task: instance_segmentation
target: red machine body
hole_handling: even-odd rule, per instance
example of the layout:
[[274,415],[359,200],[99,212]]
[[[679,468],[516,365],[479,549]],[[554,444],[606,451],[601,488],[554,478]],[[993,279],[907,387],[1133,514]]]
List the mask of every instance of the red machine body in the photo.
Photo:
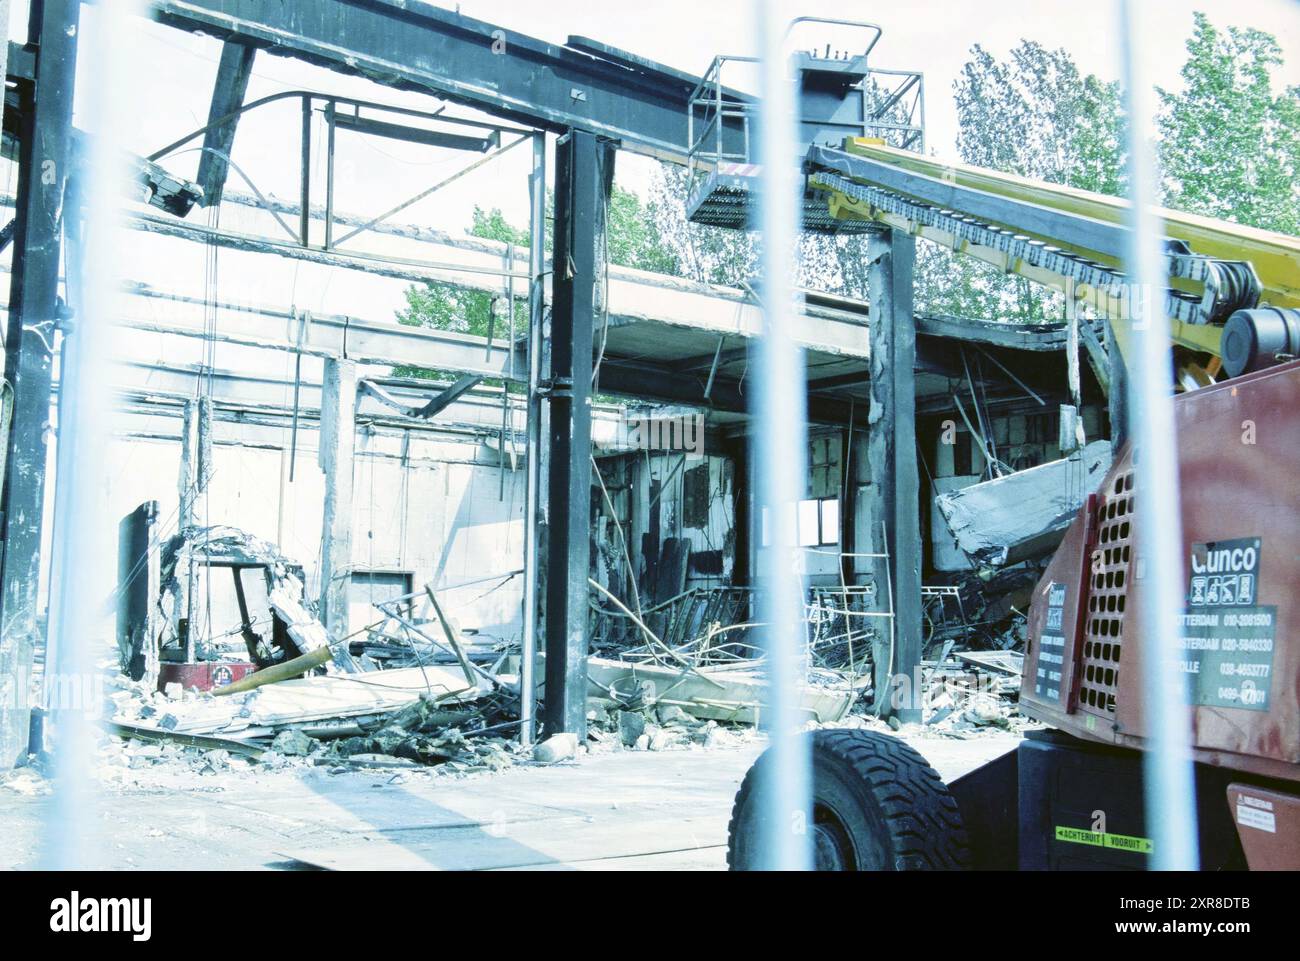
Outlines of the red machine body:
[[[1177,397],[1176,410],[1187,607],[1183,614],[1181,670],[1187,677],[1192,703],[1190,723],[1197,760],[1271,778],[1300,781],[1300,529],[1300,362],[1293,362]],[[1146,739],[1140,680],[1144,650],[1140,630],[1144,562],[1134,496],[1132,450],[1126,448],[1116,459],[1101,488],[1080,511],[1036,589],[1029,616],[1029,644],[1020,701],[1028,714],[1080,738],[1141,749]]]
[[[1196,761],[1242,772],[1242,781],[1259,785],[1300,781],[1300,472],[1300,362],[1291,362],[1176,398],[1185,595],[1178,667],[1188,686],[1191,740]],[[1145,649],[1140,627],[1144,572],[1140,517],[1135,515],[1132,450],[1126,447],[1117,457],[1101,488],[1080,511],[1036,589],[1029,614],[1029,640],[1020,700],[1026,714],[1082,739],[1142,750],[1147,739],[1141,682]],[[1282,783],[1283,793],[1274,798],[1274,827],[1300,826],[1293,814],[1300,791]],[[1269,818],[1239,803],[1256,828]],[[1300,850],[1300,839],[1273,836],[1275,842]]]
[[158,690],[165,691],[167,683],[180,683],[183,690],[206,692],[221,688],[241,679],[256,670],[256,665],[250,662],[233,661],[177,662],[162,661],[159,667]]

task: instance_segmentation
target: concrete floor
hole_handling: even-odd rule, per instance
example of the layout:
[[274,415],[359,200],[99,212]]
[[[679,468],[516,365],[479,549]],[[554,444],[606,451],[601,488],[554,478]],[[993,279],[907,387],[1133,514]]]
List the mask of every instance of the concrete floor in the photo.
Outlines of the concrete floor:
[[[331,774],[325,768],[304,766],[278,770],[245,768],[203,775],[178,762],[152,765],[125,785],[98,791],[93,814],[95,845],[85,865],[116,869],[471,869],[724,870],[729,811],[740,780],[763,747],[757,740],[735,747],[654,752],[607,751],[555,766],[513,766],[500,772],[451,777],[425,770],[370,770]],[[23,868],[37,865],[42,821],[51,805],[48,796],[26,796],[11,784],[0,788],[0,868]],[[948,780],[1013,748],[1020,736],[997,732],[967,740],[907,737]]]

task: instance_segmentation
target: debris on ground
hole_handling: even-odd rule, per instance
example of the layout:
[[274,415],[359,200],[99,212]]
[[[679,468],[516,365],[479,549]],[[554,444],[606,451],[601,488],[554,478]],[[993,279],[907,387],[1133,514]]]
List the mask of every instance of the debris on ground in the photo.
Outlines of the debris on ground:
[[[557,764],[593,750],[658,751],[714,748],[755,738],[767,684],[763,654],[755,647],[748,589],[690,590],[668,598],[642,618],[604,589],[602,656],[588,657],[588,740],[557,734],[524,751],[519,745],[519,645],[464,632],[429,587],[375,604],[379,617],[364,630],[332,646],[290,567],[273,548],[232,529],[207,529],[176,542],[167,557],[164,595],[173,591],[171,614],[177,609],[180,558],[223,556],[267,566],[268,636],[285,639],[282,657],[267,662],[268,649],[259,648],[260,670],[210,692],[119,677],[109,698],[113,741],[100,747],[100,763],[116,778],[166,762],[178,762],[203,775],[299,764],[335,772],[364,769],[439,769],[452,773],[492,771],[517,763]],[[1021,593],[1037,572],[1025,566],[930,590],[927,611],[929,641],[923,672],[925,735],[967,737],[1021,723],[1015,709]],[[888,620],[879,616],[874,586],[810,589],[806,610],[809,641],[798,702],[810,726],[894,726],[873,713],[873,662],[889,639]],[[247,622],[240,643],[253,643]]]
[[0,788],[13,792],[22,796],[32,798],[48,796],[52,793],[52,787],[49,780],[38,770],[31,766],[25,766],[0,773]]
[[577,736],[571,733],[561,733],[552,736],[537,744],[534,749],[533,756],[536,761],[549,764],[573,758],[576,754],[578,749]]
[[[749,725],[757,723],[766,685],[762,664],[751,659],[739,664],[698,666],[687,660],[655,662],[626,662],[593,657],[586,662],[591,695],[607,697],[611,702],[631,707],[647,705],[677,708],[693,718]],[[819,721],[838,720],[846,714],[857,697],[857,691],[838,673],[815,668],[799,691],[799,708],[812,719]]]
[[[595,634],[604,638],[601,655],[588,657],[589,719],[593,740],[632,750],[658,750],[695,743],[716,743],[719,731],[754,728],[758,720],[766,686],[764,659],[750,632],[759,625],[749,618],[748,594],[733,588],[688,590],[638,614],[601,585],[592,580]],[[944,737],[974,737],[986,730],[1016,729],[1028,723],[1017,710],[1025,624],[1029,595],[1041,572],[1033,563],[1024,562],[1007,569],[970,572],[956,578],[956,583],[925,589],[926,655],[922,663],[923,734]],[[874,706],[874,659],[889,649],[891,613],[879,610],[874,585],[809,588],[805,609],[808,641],[800,706],[813,726],[865,724],[898,730],[901,726],[895,717],[884,720]],[[732,623],[709,620],[709,615],[726,612]],[[673,640],[669,643],[654,630],[663,625]]]
[[[205,560],[215,556],[243,564],[261,563],[277,571],[266,583],[273,624],[282,625],[298,656],[276,661],[219,689],[205,690],[170,684],[160,693],[150,679],[119,676],[108,699],[111,718],[106,727],[129,747],[102,751],[102,760],[126,769],[181,755],[203,773],[226,771],[234,759],[275,766],[298,762],[344,769],[376,765],[375,758],[421,766],[440,765],[452,771],[495,770],[513,762],[518,715],[518,690],[475,657],[431,590],[422,591],[437,620],[419,617],[409,602],[416,595],[377,605],[386,617],[377,624],[412,656],[412,667],[392,666],[402,659],[337,656],[348,644],[331,645],[322,625],[302,598],[300,584],[284,566],[274,548],[232,529],[209,529],[175,541],[166,559],[167,589],[176,590],[178,555],[191,560],[201,543]],[[203,657],[222,654],[204,648]]]

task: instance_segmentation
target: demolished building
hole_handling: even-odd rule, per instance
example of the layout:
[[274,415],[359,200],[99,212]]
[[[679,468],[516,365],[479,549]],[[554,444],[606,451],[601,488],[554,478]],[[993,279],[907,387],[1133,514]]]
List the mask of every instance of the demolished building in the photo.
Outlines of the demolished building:
[[[518,739],[585,730],[591,685],[662,669],[689,673],[756,667],[754,592],[768,524],[755,499],[750,372],[764,317],[754,293],[606,264],[593,216],[605,203],[597,172],[613,157],[608,135],[634,153],[687,160],[691,88],[676,72],[641,62],[635,68],[655,95],[624,89],[620,54],[577,46],[537,51],[617,95],[632,126],[537,107],[531,114],[500,92],[468,94],[421,54],[401,77],[377,69],[379,47],[331,59],[310,41],[319,24],[294,24],[275,49],[386,84],[449,95],[475,113],[431,112],[313,89],[244,102],[250,66],[267,39],[254,25],[193,4],[153,6],[163,23],[219,35],[225,43],[208,124],[151,153],[142,164],[150,195],[128,215],[141,247],[123,299],[114,396],[122,420],[109,449],[112,513],[122,518],[118,640],[127,674],[159,688],[220,689],[315,654],[314,672],[456,670],[514,691]],[[810,694],[817,720],[837,719],[857,703],[887,715],[886,677],[942,662],[955,643],[1002,647],[1021,608],[988,595],[1017,578],[987,568],[1037,564],[1086,482],[1046,491],[1041,531],[984,531],[947,508],[961,489],[1070,475],[1077,442],[1108,438],[1106,334],[1064,322],[1033,327],[913,314],[907,257],[873,259],[872,289],[898,289],[872,303],[818,291],[801,291],[797,332],[808,390],[807,488],[793,510],[805,584],[809,669],[832,672],[829,707]],[[507,244],[351,213],[336,203],[335,136],[340,132],[495,155],[530,142],[530,244]],[[362,311],[363,293],[329,310],[300,310],[293,300],[300,268],[327,288],[330,275],[359,276],[357,291],[432,282],[491,295],[502,324],[485,336],[401,325]],[[301,194],[293,200],[227,188],[229,150],[242,116],[281,105],[303,112]],[[146,267],[163,249],[222,258],[221,288],[182,290]],[[755,721],[758,694],[685,698],[704,718]],[[553,252],[546,245],[548,151],[554,147],[557,184]],[[168,172],[169,162],[202,140],[194,182]],[[41,495],[45,474],[24,469],[10,503]],[[987,624],[972,625],[951,591],[977,592]],[[916,112],[890,134],[914,149],[921,130]],[[368,29],[358,11],[357,44],[405,43]],[[277,303],[233,295],[241,285],[287,294]],[[443,37],[444,16],[422,11],[424,39]],[[22,717],[6,714],[6,752],[21,742]],[[15,437],[30,436],[31,414],[16,408]],[[328,160],[325,184],[311,182],[310,159]],[[203,222],[192,211],[220,207],[222,219]],[[909,77],[902,99],[913,104],[920,76]],[[70,10],[49,8],[50,30]],[[744,124],[717,120],[728,138]],[[6,552],[33,550],[11,536]]]

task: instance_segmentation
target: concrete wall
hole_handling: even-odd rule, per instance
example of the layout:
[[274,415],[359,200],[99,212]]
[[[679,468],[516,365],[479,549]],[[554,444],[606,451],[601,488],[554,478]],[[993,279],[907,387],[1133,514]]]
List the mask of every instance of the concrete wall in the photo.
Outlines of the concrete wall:
[[[495,581],[467,584],[522,569],[524,476],[522,461],[504,473],[504,491],[496,453],[476,437],[441,438],[390,431],[370,431],[358,429],[354,476],[353,565],[358,571],[408,572],[416,589],[432,582],[448,612],[463,627],[501,638],[516,638],[520,630],[522,579],[517,576],[498,587]],[[312,595],[317,596],[324,478],[316,462],[317,437],[313,424],[299,430],[293,483],[289,481],[289,432],[218,423],[214,453],[215,470],[206,495],[196,502],[196,519],[199,524],[228,524],[280,545],[283,552],[305,566]],[[129,415],[110,446],[107,476],[110,511],[119,518],[146,500],[158,500],[165,534],[176,530],[179,421],[173,417]],[[352,605],[351,629],[367,624],[365,605]],[[268,435],[281,434],[278,442],[267,443]]]

